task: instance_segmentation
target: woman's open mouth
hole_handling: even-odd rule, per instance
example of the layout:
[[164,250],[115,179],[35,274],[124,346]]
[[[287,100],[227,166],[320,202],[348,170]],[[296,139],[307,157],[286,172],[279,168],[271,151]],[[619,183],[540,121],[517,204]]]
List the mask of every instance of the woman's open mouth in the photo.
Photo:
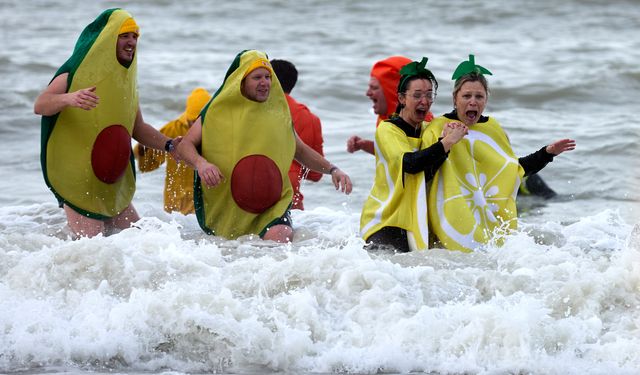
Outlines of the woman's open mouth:
[[468,118],[467,119],[471,120],[471,122],[473,122],[477,121],[478,115],[478,111],[468,111],[464,113],[466,114],[464,115]]

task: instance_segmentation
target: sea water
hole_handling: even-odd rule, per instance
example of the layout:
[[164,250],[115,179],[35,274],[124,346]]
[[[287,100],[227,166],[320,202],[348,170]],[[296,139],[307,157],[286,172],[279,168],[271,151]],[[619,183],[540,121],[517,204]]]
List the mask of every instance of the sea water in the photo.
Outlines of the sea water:
[[[55,372],[298,373],[589,374],[636,374],[640,372],[640,147],[640,125],[637,119],[640,87],[640,4],[635,1],[572,0],[564,1],[360,1],[316,0],[158,1],[0,0],[0,104],[0,372]],[[33,102],[71,52],[80,31],[104,9],[121,6],[133,14],[141,28],[138,55],[140,105],[146,122],[158,127],[182,113],[186,96],[196,85],[215,91],[235,55],[243,49],[258,49],[296,64],[301,75],[292,96],[309,106],[322,120],[325,155],[353,177],[354,191],[349,197],[336,192],[328,179],[302,185],[307,210],[292,212],[296,233],[292,244],[278,245],[249,236],[231,241],[202,234],[194,215],[166,214],[162,209],[163,169],[138,175],[134,204],[144,218],[130,229],[105,237],[71,241],[64,214],[43,182],[39,163],[40,117],[33,115]],[[346,153],[346,139],[354,134],[372,139],[376,120],[365,94],[372,63],[398,53],[418,61],[424,55],[441,85],[432,111],[439,115],[452,109],[450,75],[458,63],[475,53],[477,63],[491,70],[489,102],[484,114],[496,117],[508,133],[517,155],[524,156],[561,137],[577,139],[577,150],[560,155],[539,174],[559,195],[550,201],[531,196],[519,199],[519,231],[505,238],[503,246],[488,245],[471,254],[441,250],[404,254],[368,254],[359,235],[359,214],[373,181],[374,158],[366,153]]]

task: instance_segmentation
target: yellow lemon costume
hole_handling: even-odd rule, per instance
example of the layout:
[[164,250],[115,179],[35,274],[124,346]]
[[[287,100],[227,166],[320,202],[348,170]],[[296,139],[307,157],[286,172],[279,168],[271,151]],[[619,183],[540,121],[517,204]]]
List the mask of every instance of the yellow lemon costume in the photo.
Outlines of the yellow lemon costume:
[[[516,197],[524,172],[512,150],[510,143],[504,131],[492,117],[486,122],[478,123],[470,127],[469,134],[451,148],[448,158],[436,173],[429,188],[428,205],[428,212],[431,229],[443,246],[448,249],[470,251],[489,241],[497,228],[515,229],[517,225]],[[454,121],[442,115],[433,120],[427,127],[423,134],[422,143],[425,147],[437,142],[445,124]]]
[[[426,190],[424,172],[412,174],[403,172],[403,157],[405,153],[418,151],[421,147],[421,139],[408,137],[404,131],[389,121],[384,121],[379,124],[375,134],[375,145],[376,168],[375,181],[370,193],[363,207],[360,224],[362,238],[366,240],[372,235],[384,227],[397,227],[406,230],[409,244],[412,250],[423,250],[427,248],[428,242],[428,236]],[[422,129],[426,128],[426,122],[422,123]]]
[[131,202],[135,189],[135,179],[130,140],[138,107],[138,98],[136,84],[136,57],[127,68],[121,65],[116,58],[116,43],[123,28],[137,32],[137,26],[128,12],[120,9],[111,9],[104,12],[82,31],[72,55],[56,73],[55,77],[68,72],[68,92],[95,86],[100,101],[97,107],[89,111],[78,108],[67,107],[55,116],[42,116],[41,162],[45,181],[61,204],[66,204],[81,214],[97,219],[108,219],[121,213]]
[[287,172],[293,159],[295,150],[295,138],[289,108],[283,91],[276,77],[272,75],[270,94],[266,102],[257,102],[246,98],[241,92],[242,81],[249,72],[261,66],[271,70],[267,56],[261,52],[250,50],[238,54],[227,72],[224,82],[202,112],[202,156],[219,168],[225,180],[215,187],[208,188],[202,184],[197,175],[194,187],[195,205],[199,224],[205,232],[231,239],[247,234],[259,234],[285,214],[292,200],[293,193]]

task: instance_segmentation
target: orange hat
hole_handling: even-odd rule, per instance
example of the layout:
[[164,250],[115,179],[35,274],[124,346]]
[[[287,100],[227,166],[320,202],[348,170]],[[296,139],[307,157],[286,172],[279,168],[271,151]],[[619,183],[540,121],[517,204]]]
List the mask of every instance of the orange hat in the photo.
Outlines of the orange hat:
[[397,94],[397,90],[400,79],[400,69],[405,65],[412,62],[409,58],[401,56],[393,56],[386,59],[376,62],[372,68],[371,72],[371,76],[377,78],[382,88],[386,100],[387,108],[387,116],[380,116],[384,119],[388,118],[396,109],[398,103]]
[[199,116],[201,111],[211,98],[211,96],[209,92],[203,88],[199,87],[191,92],[186,101],[186,107],[185,114],[188,121],[193,121]]
[[253,61],[249,67],[245,72],[243,76],[243,79],[249,74],[256,69],[260,68],[264,68],[268,70],[273,76],[273,70],[269,61],[265,59],[261,58],[257,58],[257,59]]
[[130,17],[124,21],[119,30],[118,35],[126,33],[132,32],[138,35],[140,34],[139,32],[139,28],[134,19]]

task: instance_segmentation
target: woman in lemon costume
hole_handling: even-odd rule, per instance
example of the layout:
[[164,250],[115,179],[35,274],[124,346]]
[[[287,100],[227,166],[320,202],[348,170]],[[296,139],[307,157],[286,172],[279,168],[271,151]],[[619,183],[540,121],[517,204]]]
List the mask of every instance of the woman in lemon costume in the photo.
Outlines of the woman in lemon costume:
[[483,116],[489,93],[486,75],[492,74],[485,68],[475,64],[474,56],[470,55],[469,60],[461,63],[455,71],[452,78],[455,82],[453,93],[454,111],[433,120],[423,134],[422,141],[425,146],[436,142],[443,129],[456,123],[465,125],[469,131],[462,141],[453,146],[447,159],[437,171],[430,185],[428,199],[428,213],[430,226],[437,240],[436,246],[465,251],[471,251],[488,242],[495,237],[497,231],[508,231],[517,228],[517,213],[515,201],[518,189],[523,177],[539,171],[561,153],[575,148],[575,140],[563,139],[544,147],[532,154],[518,159],[515,155],[505,132],[494,118]]
[[454,129],[448,128],[441,131],[442,139],[431,143],[428,148],[421,149],[421,136],[427,124],[424,120],[435,98],[438,84],[432,72],[426,68],[427,58],[423,58],[421,62],[411,62],[400,69],[400,79],[397,89],[399,103],[396,110],[397,115],[380,123],[376,130],[374,147],[376,160],[376,172],[374,185],[363,207],[361,218],[361,232],[363,239],[368,242],[367,249],[391,248],[396,251],[422,250],[427,248],[429,235],[427,222],[426,183],[445,159],[449,149],[464,136],[464,128],[460,126]]
[[[293,158],[310,169],[323,173],[331,174],[334,186],[348,194],[352,187],[348,176],[299,139],[294,132],[289,109],[283,90],[274,75],[266,54],[251,49],[237,55],[227,72],[223,83],[191,128],[178,148],[181,157],[197,171],[194,192],[196,214],[201,228],[206,232],[231,239],[248,234],[258,234],[264,239],[285,242],[291,241],[293,233],[288,211],[294,194],[287,174]],[[201,156],[196,150],[201,147]]]
[[34,108],[35,112],[42,115],[41,162],[45,181],[65,211],[70,226],[75,236],[93,236],[112,228],[123,229],[139,219],[131,203],[135,188],[135,179],[131,143],[132,136],[145,145],[158,149],[172,144],[171,140],[144,122],[138,105],[137,86],[137,66],[135,57],[139,28],[129,13],[121,9],[110,9],[105,11],[84,29],[77,42],[73,54],[56,73],[49,85],[37,99]]

